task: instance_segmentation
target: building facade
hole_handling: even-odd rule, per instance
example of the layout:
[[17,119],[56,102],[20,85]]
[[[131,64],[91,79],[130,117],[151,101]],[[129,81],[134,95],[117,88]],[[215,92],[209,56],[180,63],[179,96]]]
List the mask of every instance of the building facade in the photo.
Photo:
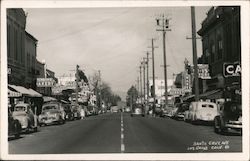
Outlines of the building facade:
[[25,55],[25,44],[26,36],[25,31],[26,21],[26,17],[25,12],[21,9],[8,9],[7,12],[7,47],[8,67],[8,83],[18,85],[25,86],[26,75],[25,62],[26,64]]
[[218,89],[222,89],[231,88],[232,84],[239,86],[236,88],[240,88],[241,80],[241,76],[231,76],[229,77],[225,76],[225,64],[230,63],[232,64],[241,62],[241,44],[240,21],[240,6],[228,6],[224,7],[213,7],[208,11],[206,19],[202,23],[202,28],[197,32],[202,38],[202,46],[203,52],[201,58],[202,64],[209,64],[209,68],[211,79],[204,81],[203,82],[207,88],[207,91]]
[[25,66],[26,72],[26,81],[25,79],[26,85],[24,85],[28,88],[36,89],[36,78],[38,73],[36,71],[36,65],[37,47],[37,39],[32,36],[32,35],[27,32],[25,32],[25,55],[24,59],[26,60]]
[[26,25],[26,15],[23,9],[18,8],[16,9],[8,9],[7,12],[7,46],[8,68],[8,84],[11,84],[21,86],[28,88],[36,89],[36,63],[37,49],[36,51],[37,45],[37,39],[29,33],[25,31]]

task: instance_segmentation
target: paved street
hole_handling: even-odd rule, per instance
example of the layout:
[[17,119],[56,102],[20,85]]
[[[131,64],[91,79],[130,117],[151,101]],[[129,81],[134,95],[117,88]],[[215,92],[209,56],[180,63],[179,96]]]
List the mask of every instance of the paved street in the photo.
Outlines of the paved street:
[[[63,125],[41,127],[37,133],[23,134],[21,139],[9,140],[9,153],[14,154],[50,154],[85,153],[154,153],[159,152],[163,153],[178,152],[221,152],[223,151],[236,152],[242,151],[241,144],[242,137],[235,135],[227,136],[215,134],[212,126],[193,125],[182,121],[178,121],[167,118],[152,117],[148,116],[144,117],[132,117],[127,113],[107,113],[101,115],[88,117],[82,120],[67,122]],[[220,150],[214,150],[211,148],[219,148]],[[211,145],[219,144],[221,144],[216,146]]]

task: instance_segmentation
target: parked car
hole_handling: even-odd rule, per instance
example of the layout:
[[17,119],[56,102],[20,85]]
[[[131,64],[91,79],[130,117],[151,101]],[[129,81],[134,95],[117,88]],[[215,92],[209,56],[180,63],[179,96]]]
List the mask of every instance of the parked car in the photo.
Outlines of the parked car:
[[70,121],[74,120],[74,115],[73,110],[72,110],[70,105],[68,104],[66,104],[62,107],[64,107],[65,115],[65,120],[69,120]]
[[185,102],[177,104],[175,106],[177,109],[173,117],[171,117],[177,120],[184,120],[185,112],[186,111],[189,109],[189,103],[188,102]]
[[214,120],[214,131],[217,133],[223,133],[236,131],[237,132],[242,133],[242,107],[241,103],[233,101],[229,101],[227,102],[226,102],[222,105],[221,106],[219,110],[219,115],[216,116]]
[[178,109],[177,107],[176,109],[175,105],[171,110],[169,114],[167,116],[171,118],[173,118],[176,113]]
[[71,104],[71,107],[74,115],[74,119],[78,120],[79,119],[81,118],[80,107],[78,104]]
[[163,111],[164,110],[160,107],[162,106],[157,106],[156,104],[155,111],[155,115],[157,116],[161,116]]
[[98,115],[98,111],[97,106],[96,106],[91,105],[87,106],[87,115],[90,116],[94,115]]
[[130,113],[131,112],[130,107],[126,107],[125,110],[126,113]]
[[14,119],[10,110],[9,108],[8,113],[8,137],[14,136],[14,138],[18,138],[20,137],[21,129],[22,131],[22,126],[20,122],[16,119]]
[[13,113],[13,118],[17,120],[21,123],[22,129],[22,131],[29,132],[31,131],[36,132],[38,128],[38,124],[37,117],[33,112],[31,108],[30,104],[26,103],[19,103],[15,105]]
[[217,106],[215,103],[211,102],[191,102],[190,106],[188,111],[186,111],[184,120],[187,121],[191,121],[192,123],[205,122],[213,122],[216,115],[217,117],[218,113]]
[[131,117],[135,116],[139,116],[137,115],[144,117],[145,115],[144,108],[143,104],[138,104],[134,105],[134,107],[132,109]]
[[111,113],[116,113],[120,112],[120,108],[117,106],[112,106],[111,109]]
[[58,124],[64,124],[65,122],[65,120],[66,114],[62,105],[62,104],[56,101],[52,101],[54,102],[50,102],[43,104],[42,109],[42,111],[40,115],[39,116],[39,121],[40,125]]

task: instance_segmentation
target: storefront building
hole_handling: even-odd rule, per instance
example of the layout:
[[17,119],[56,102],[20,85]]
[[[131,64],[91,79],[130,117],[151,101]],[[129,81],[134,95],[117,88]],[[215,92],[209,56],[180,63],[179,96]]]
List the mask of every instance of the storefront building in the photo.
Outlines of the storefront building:
[[[232,99],[235,92],[240,93],[241,89],[241,47],[240,24],[240,6],[227,6],[225,7],[213,7],[208,11],[206,19],[202,23],[202,28],[197,32],[202,38],[202,48],[203,52],[201,58],[202,64],[208,64],[211,78],[204,81],[206,89],[205,93],[200,96],[205,97],[213,96],[213,99],[218,99],[222,97]],[[209,92],[213,94],[208,95]]]

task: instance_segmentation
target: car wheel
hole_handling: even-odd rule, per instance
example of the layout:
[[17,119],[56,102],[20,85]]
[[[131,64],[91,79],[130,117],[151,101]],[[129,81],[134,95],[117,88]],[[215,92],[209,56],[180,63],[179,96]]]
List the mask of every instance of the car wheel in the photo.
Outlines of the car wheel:
[[221,133],[220,124],[219,120],[217,119],[219,118],[215,118],[214,123],[214,132],[217,133]]
[[38,131],[38,127],[34,127],[33,131],[36,132]]

